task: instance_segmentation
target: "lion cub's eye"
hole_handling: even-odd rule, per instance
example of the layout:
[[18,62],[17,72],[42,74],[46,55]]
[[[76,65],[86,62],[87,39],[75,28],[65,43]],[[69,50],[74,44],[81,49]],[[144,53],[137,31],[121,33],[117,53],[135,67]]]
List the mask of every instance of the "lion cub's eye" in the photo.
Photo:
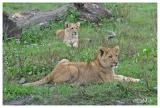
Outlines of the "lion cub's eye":
[[116,57],[118,56],[117,54]]
[[71,29],[73,29],[72,27]]
[[112,58],[112,55],[110,55],[109,58]]

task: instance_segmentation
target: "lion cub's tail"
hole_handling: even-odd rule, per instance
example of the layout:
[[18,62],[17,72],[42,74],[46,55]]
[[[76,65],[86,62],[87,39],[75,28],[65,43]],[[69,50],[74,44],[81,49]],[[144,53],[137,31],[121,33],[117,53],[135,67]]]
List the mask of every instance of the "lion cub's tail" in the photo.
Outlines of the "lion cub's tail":
[[27,86],[40,85],[47,83],[52,80],[53,80],[53,74],[51,73],[49,74],[43,78],[37,81],[31,83],[27,83],[23,84],[23,86]]

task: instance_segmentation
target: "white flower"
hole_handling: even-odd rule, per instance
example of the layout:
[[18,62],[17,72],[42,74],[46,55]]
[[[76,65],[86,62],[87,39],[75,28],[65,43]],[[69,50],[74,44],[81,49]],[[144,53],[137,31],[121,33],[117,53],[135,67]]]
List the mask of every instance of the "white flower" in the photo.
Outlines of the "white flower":
[[147,49],[143,49],[143,53],[147,51]]

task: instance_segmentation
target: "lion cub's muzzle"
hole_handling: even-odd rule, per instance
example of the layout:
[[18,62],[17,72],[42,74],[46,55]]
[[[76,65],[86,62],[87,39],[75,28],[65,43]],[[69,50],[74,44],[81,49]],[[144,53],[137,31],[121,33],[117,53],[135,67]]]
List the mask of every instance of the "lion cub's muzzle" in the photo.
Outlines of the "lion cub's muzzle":
[[74,32],[73,31],[72,36],[78,35],[78,32]]
[[112,62],[111,67],[116,67],[118,64],[118,62]]

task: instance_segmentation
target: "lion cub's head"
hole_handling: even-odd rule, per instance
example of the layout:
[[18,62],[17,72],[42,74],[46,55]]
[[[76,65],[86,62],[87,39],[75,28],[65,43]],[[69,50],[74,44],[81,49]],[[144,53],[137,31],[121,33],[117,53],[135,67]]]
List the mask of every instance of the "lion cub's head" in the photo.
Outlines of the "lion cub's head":
[[65,26],[64,26],[67,31],[70,32],[71,32],[72,35],[78,35],[78,30],[80,27],[80,22],[75,23],[71,23],[65,22]]
[[118,58],[119,50],[119,46],[116,46],[112,48],[107,48],[103,47],[99,48],[98,53],[98,59],[101,66],[105,68],[113,68],[117,66],[118,64]]

